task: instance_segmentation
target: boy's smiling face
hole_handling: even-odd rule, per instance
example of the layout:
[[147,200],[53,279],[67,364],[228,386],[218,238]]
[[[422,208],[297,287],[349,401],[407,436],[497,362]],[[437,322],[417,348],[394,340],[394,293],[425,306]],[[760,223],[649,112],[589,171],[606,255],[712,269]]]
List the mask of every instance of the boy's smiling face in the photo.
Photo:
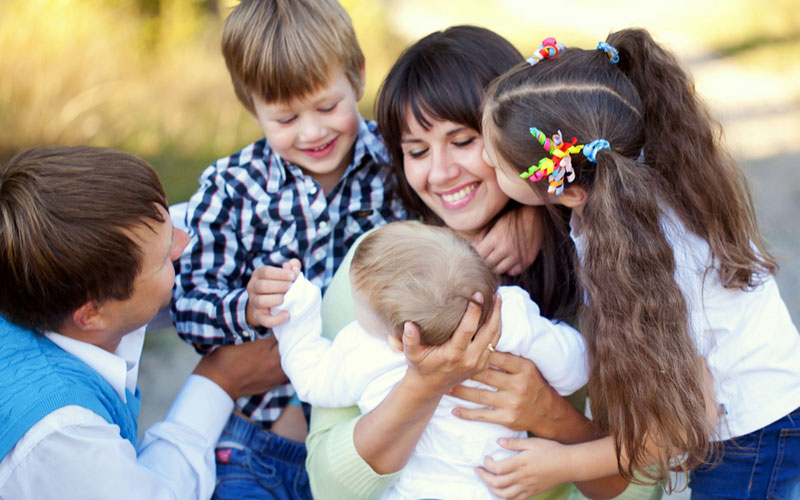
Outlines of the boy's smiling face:
[[265,103],[258,96],[253,95],[256,117],[271,148],[284,159],[297,165],[322,185],[324,191],[329,192],[341,177],[350,161],[359,126],[357,103],[363,94],[363,75],[361,89],[354,89],[343,71],[338,69],[332,73],[328,85],[309,95],[286,102]]

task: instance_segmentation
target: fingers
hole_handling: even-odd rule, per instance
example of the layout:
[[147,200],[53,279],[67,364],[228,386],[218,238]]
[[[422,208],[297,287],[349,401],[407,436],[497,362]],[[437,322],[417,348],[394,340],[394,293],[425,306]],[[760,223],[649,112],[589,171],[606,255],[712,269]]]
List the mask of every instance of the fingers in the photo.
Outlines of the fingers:
[[[493,407],[498,401],[498,399],[503,397],[496,391],[474,387],[469,387],[464,385],[460,385],[453,388],[450,392],[451,396],[478,404],[487,407]],[[466,413],[468,409],[462,409],[462,413]]]
[[266,328],[272,328],[286,322],[290,319],[290,315],[288,311],[284,310],[274,314],[272,314],[270,310],[255,310],[253,313],[253,319],[257,324]]
[[[528,360],[520,356],[509,353],[499,351],[495,351],[490,356],[490,365],[498,369],[511,374],[515,374],[520,373],[523,369],[523,363],[533,363]],[[483,379],[474,378],[477,380],[497,388],[499,386],[484,380],[494,381],[502,377],[493,377],[498,374],[498,370],[488,370],[479,374]],[[501,371],[498,375],[502,375]]]
[[407,359],[413,362],[420,356],[420,351],[424,348],[421,344],[421,336],[417,325],[411,322],[406,322],[404,325],[403,337],[402,338],[404,353]]
[[[469,303],[465,312],[451,339],[454,345],[463,351],[467,348],[478,330],[478,326],[481,313],[481,308],[478,304],[483,304],[483,298],[481,294],[476,292],[473,296],[474,302]],[[484,350],[490,341],[487,339],[482,347]]]
[[[495,300],[493,309],[489,317],[477,332],[474,339],[473,344],[475,344],[488,353],[491,354],[487,347],[489,343],[496,346],[500,338],[501,330],[501,315],[500,311],[501,303],[501,299],[499,295],[495,295]],[[466,313],[469,314],[469,307]]]
[[262,266],[255,269],[250,279],[265,280],[272,280],[292,282],[297,277],[297,273],[293,269],[294,263],[296,260],[298,267],[300,262],[293,258],[289,263],[289,269],[281,267],[269,266]]

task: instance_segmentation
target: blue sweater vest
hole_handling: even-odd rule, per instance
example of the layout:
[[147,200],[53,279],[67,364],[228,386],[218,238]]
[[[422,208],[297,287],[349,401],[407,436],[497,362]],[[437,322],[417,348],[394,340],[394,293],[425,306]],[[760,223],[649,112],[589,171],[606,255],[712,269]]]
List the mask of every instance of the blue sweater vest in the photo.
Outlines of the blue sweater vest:
[[13,448],[18,441],[31,427],[48,414],[64,406],[77,405],[88,409],[104,418],[107,422],[118,425],[122,437],[129,440],[135,447],[137,438],[137,416],[140,404],[138,388],[135,396],[126,390],[127,405],[118,395],[108,382],[82,361],[62,349],[45,337],[20,328],[0,317],[0,461]]

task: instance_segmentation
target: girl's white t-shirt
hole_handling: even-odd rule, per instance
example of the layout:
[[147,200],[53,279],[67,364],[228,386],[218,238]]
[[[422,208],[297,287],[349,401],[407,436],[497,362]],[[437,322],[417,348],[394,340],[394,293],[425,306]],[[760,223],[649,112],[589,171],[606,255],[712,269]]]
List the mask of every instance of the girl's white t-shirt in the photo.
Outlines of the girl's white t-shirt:
[[[706,360],[713,377],[716,398],[722,413],[715,432],[714,440],[725,440],[755,431],[781,418],[800,406],[800,336],[781,297],[773,276],[764,276],[762,283],[750,290],[728,289],[722,286],[707,242],[687,229],[672,210],[665,209],[661,219],[662,231],[673,250],[676,267],[675,279],[683,293],[689,310],[690,328],[698,351]],[[574,215],[571,236],[581,259],[586,241],[574,223]]]

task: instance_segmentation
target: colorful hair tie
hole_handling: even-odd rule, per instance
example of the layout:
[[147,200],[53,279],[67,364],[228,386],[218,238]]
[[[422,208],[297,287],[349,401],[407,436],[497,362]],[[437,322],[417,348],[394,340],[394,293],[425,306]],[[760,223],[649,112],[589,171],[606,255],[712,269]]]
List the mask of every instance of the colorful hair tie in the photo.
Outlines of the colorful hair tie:
[[536,182],[548,175],[549,183],[548,192],[557,195],[562,195],[564,188],[564,181],[573,182],[575,178],[575,173],[571,163],[571,154],[580,152],[585,146],[576,144],[577,140],[574,136],[570,142],[564,142],[560,131],[550,139],[541,131],[533,126],[529,130],[551,157],[542,158],[537,165],[530,166],[528,170],[520,174],[521,178]]
[[597,163],[596,155],[600,151],[606,149],[610,149],[610,145],[608,141],[604,139],[597,139],[585,145],[583,152],[586,157],[589,161],[593,163]]
[[561,50],[566,48],[563,44],[557,43],[555,37],[548,37],[542,41],[541,45],[537,49],[532,56],[527,59],[528,65],[533,66],[543,59],[548,59],[555,58]]
[[604,41],[600,41],[595,49],[599,50],[603,50],[607,54],[610,59],[611,63],[615,64],[619,62],[619,53],[617,49],[611,45]]

